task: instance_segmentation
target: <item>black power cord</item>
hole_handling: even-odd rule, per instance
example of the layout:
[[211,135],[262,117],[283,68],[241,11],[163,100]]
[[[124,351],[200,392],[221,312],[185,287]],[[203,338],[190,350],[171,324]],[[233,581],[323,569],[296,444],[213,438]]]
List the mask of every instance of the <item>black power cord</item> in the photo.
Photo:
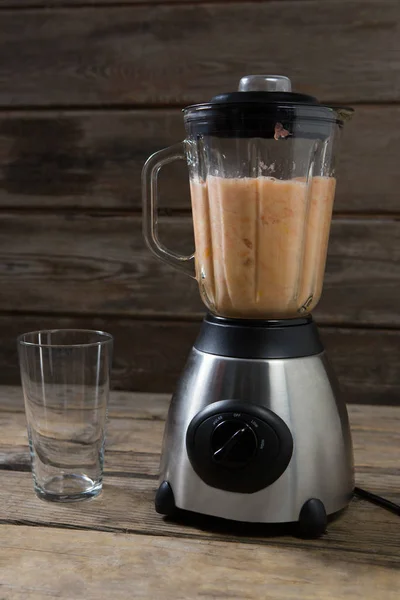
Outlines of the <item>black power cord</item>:
[[390,501],[363,489],[355,486],[354,491],[354,495],[359,497],[384,508],[389,511],[392,512],[398,516],[400,516],[400,505]]

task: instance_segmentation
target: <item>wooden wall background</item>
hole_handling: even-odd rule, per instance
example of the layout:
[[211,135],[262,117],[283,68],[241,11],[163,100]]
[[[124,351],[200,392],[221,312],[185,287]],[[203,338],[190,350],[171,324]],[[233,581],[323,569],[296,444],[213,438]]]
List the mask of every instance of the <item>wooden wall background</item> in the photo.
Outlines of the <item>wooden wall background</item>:
[[[344,135],[335,217],[332,229],[324,295],[316,314],[324,339],[349,401],[394,404],[400,399],[400,3],[396,0],[283,0],[228,2],[131,0],[0,0],[0,383],[18,383],[15,337],[23,331],[44,327],[76,327],[105,328],[116,337],[114,380],[116,389],[171,391],[197,331],[202,309],[194,282],[153,259],[142,243],[140,228],[140,170],[148,154],[183,137],[181,106],[209,99],[215,92],[235,89],[240,76],[252,72],[277,72],[289,75],[298,90],[316,95],[324,101],[355,105],[357,113]],[[171,170],[163,174],[163,206],[169,221],[163,226],[164,240],[176,248],[190,249],[192,240],[185,173]]]

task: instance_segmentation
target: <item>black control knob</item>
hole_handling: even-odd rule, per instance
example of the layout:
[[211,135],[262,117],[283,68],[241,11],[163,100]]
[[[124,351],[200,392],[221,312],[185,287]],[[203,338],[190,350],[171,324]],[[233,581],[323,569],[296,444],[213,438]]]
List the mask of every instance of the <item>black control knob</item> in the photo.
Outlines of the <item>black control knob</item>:
[[246,466],[256,454],[258,445],[257,438],[252,428],[242,420],[229,420],[220,421],[211,434],[211,445],[213,461],[221,466],[231,468],[240,468]]

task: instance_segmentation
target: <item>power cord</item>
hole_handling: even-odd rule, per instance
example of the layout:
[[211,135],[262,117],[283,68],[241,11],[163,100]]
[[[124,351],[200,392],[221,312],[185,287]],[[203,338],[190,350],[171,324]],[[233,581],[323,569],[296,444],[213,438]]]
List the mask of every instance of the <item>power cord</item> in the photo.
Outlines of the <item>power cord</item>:
[[392,512],[398,516],[400,516],[400,505],[390,501],[363,489],[355,486],[354,491],[354,495],[366,500],[383,508],[391,512]]

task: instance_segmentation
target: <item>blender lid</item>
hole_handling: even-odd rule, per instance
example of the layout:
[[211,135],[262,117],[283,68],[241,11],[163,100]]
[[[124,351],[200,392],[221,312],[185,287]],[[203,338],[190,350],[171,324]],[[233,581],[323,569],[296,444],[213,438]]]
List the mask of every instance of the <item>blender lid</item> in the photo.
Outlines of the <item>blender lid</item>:
[[192,135],[212,135],[226,137],[274,137],[276,122],[282,123],[286,129],[295,122],[304,123],[297,127],[297,135],[304,137],[327,138],[331,133],[333,125],[341,125],[352,116],[353,108],[329,106],[322,104],[313,96],[292,91],[290,78],[280,75],[246,75],[240,80],[238,91],[219,94],[213,97],[210,102],[189,106],[184,109],[184,119],[187,132]]
[[216,95],[212,98],[211,103],[240,103],[244,102],[269,103],[281,103],[318,105],[319,103],[315,97],[304,94],[292,92],[291,80],[288,77],[280,75],[249,75],[241,78],[238,91]]

